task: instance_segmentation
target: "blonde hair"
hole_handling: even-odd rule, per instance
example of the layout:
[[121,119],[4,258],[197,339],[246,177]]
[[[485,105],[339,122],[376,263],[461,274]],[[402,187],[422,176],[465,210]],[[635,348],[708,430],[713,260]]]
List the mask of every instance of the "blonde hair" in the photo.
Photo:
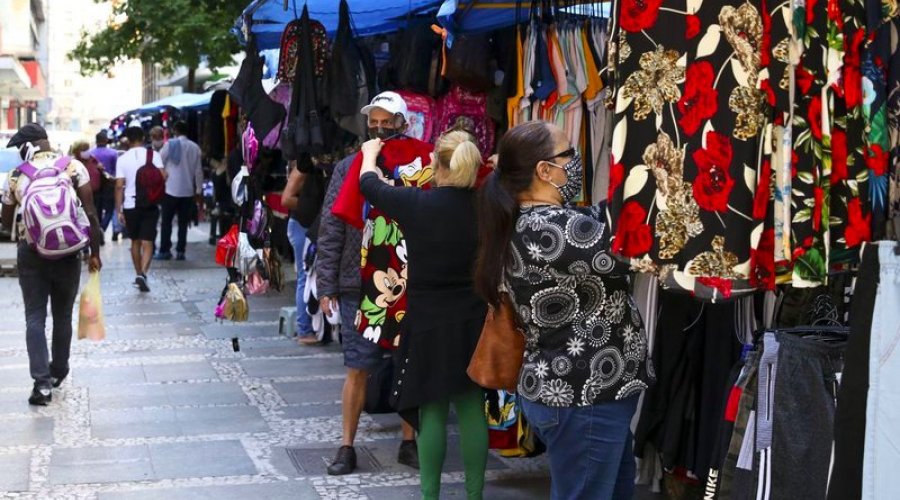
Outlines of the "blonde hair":
[[150,132],[150,136],[151,140],[163,140],[165,136],[165,131],[162,127],[157,125],[151,128]]
[[69,155],[70,156],[78,160],[82,160],[81,153],[88,151],[90,148],[90,144],[86,141],[82,140],[78,140],[73,143],[70,148]]
[[463,131],[451,131],[442,135],[436,143],[434,153],[435,157],[434,174],[437,185],[469,188],[474,187],[477,177],[477,172],[482,163],[482,156],[470,133]]

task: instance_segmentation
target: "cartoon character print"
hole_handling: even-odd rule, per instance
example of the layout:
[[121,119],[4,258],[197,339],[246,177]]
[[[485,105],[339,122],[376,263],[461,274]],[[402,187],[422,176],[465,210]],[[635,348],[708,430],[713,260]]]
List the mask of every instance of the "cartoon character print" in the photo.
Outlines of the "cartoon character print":
[[[374,207],[370,207],[366,218],[361,255],[362,299],[356,320],[356,327],[363,337],[386,348],[395,348],[399,346],[402,322],[406,313],[408,268],[406,243],[398,223]],[[396,186],[428,188],[433,175],[432,166],[424,166],[423,157],[418,157],[410,163],[396,167],[392,176]]]
[[416,158],[412,163],[397,167],[395,174],[399,179],[403,186],[409,187],[414,186],[420,186],[424,184],[430,183],[433,177],[433,168],[431,165],[423,166],[422,158]]

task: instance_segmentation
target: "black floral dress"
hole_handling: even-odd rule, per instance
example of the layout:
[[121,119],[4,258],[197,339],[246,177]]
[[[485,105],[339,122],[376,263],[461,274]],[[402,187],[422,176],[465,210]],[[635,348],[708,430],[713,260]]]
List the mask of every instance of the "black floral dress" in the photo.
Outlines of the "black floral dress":
[[658,273],[665,287],[685,290],[702,299],[720,300],[774,285],[774,262],[755,255],[759,249],[773,246],[771,218],[766,212],[768,196],[762,210],[755,210],[755,196],[761,184],[768,191],[771,175],[761,171],[764,154],[762,137],[767,128],[766,95],[758,86],[762,64],[763,21],[758,6],[744,1],[685,1],[664,3],[660,0],[619,0],[616,5],[610,55],[616,95],[610,183],[611,197],[609,215],[613,233],[612,250],[638,269]]

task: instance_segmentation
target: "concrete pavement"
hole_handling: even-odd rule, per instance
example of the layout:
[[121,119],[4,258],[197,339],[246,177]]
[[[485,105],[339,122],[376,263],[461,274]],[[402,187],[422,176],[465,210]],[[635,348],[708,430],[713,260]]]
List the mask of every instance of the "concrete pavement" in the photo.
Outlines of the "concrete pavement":
[[[250,322],[229,325],[214,321],[213,310],[226,276],[213,262],[213,249],[207,244],[204,226],[192,229],[187,262],[155,263],[150,275],[151,294],[141,294],[134,287],[127,242],[104,246],[103,291],[108,337],[104,342],[74,341],[70,375],[48,408],[29,407],[26,400],[31,387],[24,338],[24,312],[17,280],[0,277],[0,420],[0,498],[112,500],[180,499],[391,499],[418,498],[418,476],[414,470],[395,463],[401,430],[396,415],[363,416],[358,442],[360,473],[341,477],[326,476],[325,469],[340,441],[340,390],[344,372],[339,346],[303,347],[277,334],[279,308],[292,303],[293,291],[250,298]],[[545,459],[507,459],[491,456],[485,498],[526,500],[549,497],[549,482]],[[446,498],[464,498],[463,477],[454,425],[443,479]],[[0,256],[13,255],[11,244],[1,244]],[[233,352],[231,338],[240,337],[240,352]]]

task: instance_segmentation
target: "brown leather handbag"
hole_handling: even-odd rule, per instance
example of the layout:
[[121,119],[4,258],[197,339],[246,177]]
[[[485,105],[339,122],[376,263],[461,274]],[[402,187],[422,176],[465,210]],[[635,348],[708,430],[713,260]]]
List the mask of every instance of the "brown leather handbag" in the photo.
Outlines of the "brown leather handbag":
[[467,370],[468,376],[480,386],[489,389],[503,389],[511,392],[515,392],[525,350],[525,338],[518,325],[517,316],[510,298],[507,293],[501,293],[501,303],[499,308],[489,308],[481,335]]

